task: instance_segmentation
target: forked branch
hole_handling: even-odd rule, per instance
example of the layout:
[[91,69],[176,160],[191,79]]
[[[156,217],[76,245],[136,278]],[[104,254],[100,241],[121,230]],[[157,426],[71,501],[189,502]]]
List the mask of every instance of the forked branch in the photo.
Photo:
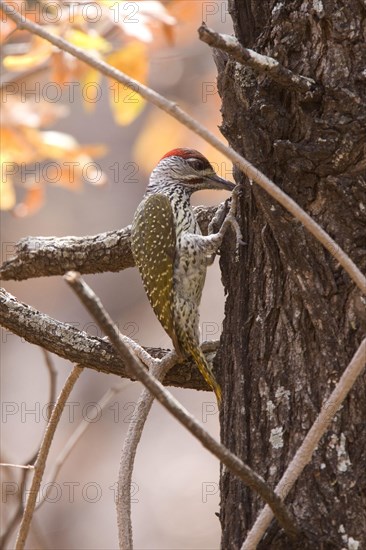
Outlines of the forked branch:
[[[131,512],[131,486],[132,476],[137,447],[140,441],[145,424],[153,403],[154,396],[145,386],[139,398],[129,425],[128,431],[124,441],[120,463],[118,483],[117,510],[117,518],[119,538],[119,545],[121,549],[132,549],[133,545]],[[177,360],[176,352],[172,352],[158,362],[152,358],[148,365],[150,373],[161,383],[169,370]]]
[[[85,432],[91,427],[98,416],[105,409],[112,399],[114,397],[120,392],[128,387],[128,383],[123,382],[108,389],[97,403],[95,409],[88,415],[88,419],[82,419],[64,446],[55,460],[51,474],[50,474],[48,483],[53,483],[55,482],[62,467],[69,456]],[[46,494],[43,494],[35,509],[37,510],[43,505],[46,500]]]
[[[0,289],[0,325],[29,342],[40,346],[52,353],[80,366],[109,374],[114,374],[122,378],[129,378],[125,364],[108,341],[88,334],[74,325],[61,322],[40,312],[34,308],[19,301],[4,289]],[[209,387],[204,380],[192,360],[181,364],[176,364],[170,371],[163,384],[179,387],[210,391]],[[144,348],[147,353],[155,358],[163,358],[171,351],[159,348]],[[218,343],[208,342],[202,345],[203,350],[211,362]]]
[[[50,382],[49,387],[49,406],[47,409],[47,421],[49,421],[52,412],[51,407],[56,401],[56,384],[57,372],[53,363],[53,361],[49,353],[45,349],[41,348],[44,355],[46,368],[48,370]],[[24,512],[24,507],[22,491],[19,491],[18,502],[14,514],[8,523],[4,530],[0,540],[0,547],[5,548],[8,540],[21,519]],[[23,474],[19,486],[22,487],[26,486],[27,480],[27,476],[30,472],[30,470],[34,470],[35,466],[34,465],[37,459],[39,450],[29,459],[29,466],[20,466],[23,470]],[[0,303],[1,301],[1,293],[0,295]]]
[[18,533],[16,543],[15,550],[23,550],[37,501],[37,497],[44,472],[47,459],[52,441],[62,413],[68,398],[73,388],[83,369],[79,367],[75,366],[67,379],[53,410],[42,441],[34,467],[34,472],[32,482],[27,501],[21,523]]

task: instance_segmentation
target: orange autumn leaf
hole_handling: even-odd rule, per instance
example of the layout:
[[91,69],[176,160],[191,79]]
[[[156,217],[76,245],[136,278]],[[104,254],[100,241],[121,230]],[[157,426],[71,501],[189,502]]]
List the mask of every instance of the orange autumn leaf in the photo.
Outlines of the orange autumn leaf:
[[9,210],[13,208],[15,204],[16,199],[11,172],[7,170],[12,168],[5,159],[7,158],[2,154],[1,163],[1,169],[0,192],[0,210]]
[[16,217],[24,217],[33,214],[39,210],[43,206],[44,202],[44,188],[39,184],[33,184],[27,191],[24,200],[20,203],[19,203],[14,207],[13,212]]
[[17,55],[6,55],[3,61],[4,68],[10,71],[22,71],[30,69],[34,69],[49,59],[53,47],[50,43],[36,35],[33,34],[28,53]]
[[[94,185],[103,185],[106,181],[106,177],[98,164],[93,159],[106,153],[106,148],[101,145],[79,145],[75,139],[67,134],[53,131],[41,131],[37,128],[17,125],[17,126],[1,128],[2,156],[1,162],[2,174],[2,182],[0,188],[1,209],[6,210],[14,209],[13,211],[16,216],[21,217],[35,213],[43,204],[44,200],[43,196],[45,184],[58,185],[74,191],[81,189],[84,181]],[[20,174],[27,191],[25,199],[19,204],[15,206],[16,200],[13,184],[14,177],[19,179]]]
[[73,190],[77,190],[81,188],[84,180],[93,185],[102,185],[106,183],[106,177],[97,163],[92,159],[106,154],[106,148],[102,145],[90,145],[82,146],[77,143],[75,139],[68,135],[60,132],[48,131],[41,132],[43,142],[41,149],[43,156],[57,162],[46,164],[43,173],[45,183],[65,187]]
[[94,111],[98,99],[98,95],[101,91],[100,85],[101,77],[101,73],[97,70],[84,64],[83,64],[80,76],[79,76],[82,93],[83,103],[85,110],[90,113]]
[[[145,105],[145,101],[138,93],[138,87],[135,89],[120,84],[113,80],[109,79],[110,83],[109,88],[109,96],[111,108],[116,122],[121,125],[127,125],[134,121],[141,112]],[[116,68],[142,83],[145,84],[147,80],[148,69],[147,50],[145,45],[136,41],[128,44],[120,50],[110,54],[107,58],[107,62]]]
[[164,23],[163,22],[162,27],[163,34],[167,42],[170,46],[173,46],[175,42],[175,29],[172,25],[168,25]]
[[50,60],[50,65],[51,71],[50,82],[63,86],[65,83],[69,83],[71,79],[70,63],[66,60],[64,52],[60,51],[53,51]]
[[74,138],[68,134],[62,132],[52,131],[42,131],[40,133],[42,142],[40,152],[44,158],[62,159],[73,158],[81,153],[86,154],[89,156],[100,156],[106,153],[106,148],[102,145],[98,145],[80,146]]
[[[202,8],[192,8],[194,2],[186,3],[172,0],[168,3],[151,0],[130,2],[126,0],[97,0],[93,3],[102,17],[100,24],[94,24],[83,17],[81,6],[84,2],[78,2],[71,21],[68,2],[47,3],[43,0],[28,4],[25,0],[12,0],[11,4],[29,19],[36,17],[37,22],[55,34],[65,37],[69,41],[98,58],[102,58],[141,83],[146,83],[148,75],[148,53],[146,43],[149,43],[149,50],[159,50],[163,44],[171,54],[170,46],[175,40],[177,21],[174,11],[182,16],[191,28],[193,16]],[[105,148],[99,145],[91,146],[81,146],[69,136],[59,132],[47,132],[41,129],[53,123],[60,115],[53,116],[52,112],[62,108],[67,109],[65,105],[48,105],[49,112],[43,106],[44,102],[34,104],[27,99],[26,103],[16,96],[7,98],[3,114],[2,146],[10,169],[8,180],[1,191],[8,209],[14,208],[16,200],[13,184],[27,189],[25,199],[16,208],[16,215],[28,215],[36,211],[42,204],[45,185],[58,185],[74,191],[81,188],[85,181],[98,186],[105,182],[105,178],[94,158],[105,153]],[[22,30],[17,30],[15,38],[6,43],[4,50],[5,68],[11,71],[22,71],[40,66],[49,67],[48,80],[62,87],[68,83],[75,83],[75,93],[81,93],[86,110],[92,110],[97,100],[93,97],[100,88],[101,74],[80,61]],[[138,94],[138,84],[134,90],[109,80],[109,98],[114,118],[118,124],[127,125],[134,121],[144,108],[145,102]],[[4,39],[15,28],[9,18],[8,25],[4,30]],[[31,176],[35,166],[40,169],[40,177]],[[51,23],[58,12],[61,16],[56,24]],[[173,129],[175,137],[179,136],[178,130]],[[14,56],[14,51],[23,53]]]
[[1,20],[0,29],[0,42],[1,44],[6,41],[6,40],[11,33],[15,30],[17,26],[16,25],[11,19],[7,18],[3,11],[0,8],[0,16]]
[[[44,164],[42,171],[42,183],[65,188],[72,191],[79,191],[82,189],[84,180],[83,175],[83,169],[85,164],[88,164],[85,161],[81,163],[77,158],[70,159],[64,162],[56,162],[54,161]],[[88,161],[91,161],[90,157],[88,157]]]
[[[12,0],[9,3],[12,10],[18,12],[27,19],[31,21],[39,23],[39,19],[38,15],[37,10],[32,9],[28,10],[27,5],[24,0]],[[17,27],[16,23],[0,8],[0,43],[3,43],[8,37]],[[23,30],[19,28],[17,31],[17,35],[23,33]]]
[[182,0],[172,0],[169,4],[169,11],[172,16],[176,18],[177,22],[174,31],[174,44],[183,44],[196,39],[197,33],[197,29],[202,21],[209,15],[210,11],[216,12],[221,9],[221,3],[217,2],[207,2],[200,0],[185,2],[180,1]]
[[8,160],[7,162],[16,163],[28,163],[35,162],[38,157],[38,145],[40,142],[37,129],[26,127],[16,127],[10,128],[4,127],[0,129],[0,135],[2,150]]
[[71,157],[67,157],[64,161],[46,163],[42,171],[43,183],[61,187],[74,191],[80,191],[83,186],[84,180],[93,185],[104,185],[107,179],[100,166],[88,155],[83,153],[83,149],[81,149]]
[[111,51],[112,46],[108,41],[101,36],[91,30],[87,33],[78,29],[68,29],[65,33],[64,38],[68,41],[76,46],[85,50],[93,51],[105,54]]

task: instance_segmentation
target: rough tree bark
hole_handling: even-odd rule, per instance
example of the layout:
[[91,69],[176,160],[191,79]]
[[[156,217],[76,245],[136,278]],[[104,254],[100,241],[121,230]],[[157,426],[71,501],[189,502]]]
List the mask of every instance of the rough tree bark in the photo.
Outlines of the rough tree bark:
[[[310,235],[297,222],[258,187],[246,181],[239,214],[245,243],[236,262],[233,245],[228,239],[221,258],[224,285],[228,293],[224,330],[216,363],[220,370],[224,396],[221,417],[222,442],[275,486],[283,472],[360,342],[366,326],[365,305],[358,291],[345,273]],[[361,269],[365,269],[366,215],[366,161],[365,138],[366,116],[366,57],[365,38],[366,4],[360,0],[298,0],[286,2],[245,0],[228,0],[236,35],[242,45],[273,57],[298,74],[310,77],[323,87],[318,95],[291,92],[216,52],[223,119],[222,132],[232,146],[277,183],[326,229]],[[364,375],[358,381],[321,442],[313,458],[286,499],[304,531],[300,544],[301,548],[366,548],[366,379]],[[221,476],[221,497],[222,549],[236,549],[240,547],[263,503],[224,469]],[[276,525],[272,525],[260,548],[295,549]]]

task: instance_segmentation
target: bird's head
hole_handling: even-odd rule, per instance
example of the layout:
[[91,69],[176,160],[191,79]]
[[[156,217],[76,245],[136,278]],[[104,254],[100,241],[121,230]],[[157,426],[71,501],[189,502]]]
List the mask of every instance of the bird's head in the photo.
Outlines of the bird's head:
[[236,185],[223,179],[217,175],[209,161],[200,153],[195,150],[184,148],[178,148],[170,151],[163,156],[151,174],[150,181],[147,190],[148,193],[168,192],[178,186],[184,189],[185,193],[190,194],[196,191],[208,189],[225,190],[232,191]]

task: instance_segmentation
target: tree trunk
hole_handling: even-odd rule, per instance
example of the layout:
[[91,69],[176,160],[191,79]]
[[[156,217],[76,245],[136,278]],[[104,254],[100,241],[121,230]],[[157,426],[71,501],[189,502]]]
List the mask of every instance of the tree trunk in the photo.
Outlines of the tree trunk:
[[[228,294],[223,335],[217,361],[224,397],[221,424],[222,442],[275,486],[357,348],[366,327],[365,308],[359,291],[336,262],[297,221],[258,187],[237,173],[237,180],[244,183],[239,216],[245,243],[236,258],[232,235],[227,238],[221,260],[224,284]],[[232,147],[270,177],[320,224],[350,256],[361,269],[365,269],[366,176],[365,128],[366,124],[366,92],[365,3],[360,0],[298,0],[286,2],[245,0],[228,0],[236,35],[243,45],[275,58],[295,73],[312,78],[322,87],[319,94],[302,94],[288,90],[219,53],[215,56],[219,71],[218,87],[222,100],[222,132]],[[316,452],[286,500],[302,529],[300,548],[366,548],[366,380],[364,375],[359,378],[343,406],[331,423]],[[221,497],[222,549],[238,549],[264,503],[224,469],[221,476]],[[259,547],[282,549],[296,548],[274,522]]]

